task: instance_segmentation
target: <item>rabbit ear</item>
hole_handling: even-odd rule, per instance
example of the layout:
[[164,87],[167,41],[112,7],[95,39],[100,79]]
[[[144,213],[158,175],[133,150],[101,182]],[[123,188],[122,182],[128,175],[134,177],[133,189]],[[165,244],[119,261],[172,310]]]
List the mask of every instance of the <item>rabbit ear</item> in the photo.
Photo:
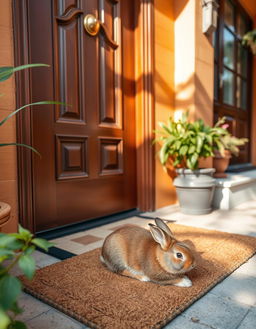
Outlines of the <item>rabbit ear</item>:
[[150,228],[150,231],[154,240],[162,246],[160,247],[164,250],[167,250],[171,244],[172,240],[170,236],[167,234],[160,228],[152,224],[149,224]]
[[171,237],[174,238],[174,235],[168,226],[163,220],[159,218],[155,218],[155,222],[157,226]]

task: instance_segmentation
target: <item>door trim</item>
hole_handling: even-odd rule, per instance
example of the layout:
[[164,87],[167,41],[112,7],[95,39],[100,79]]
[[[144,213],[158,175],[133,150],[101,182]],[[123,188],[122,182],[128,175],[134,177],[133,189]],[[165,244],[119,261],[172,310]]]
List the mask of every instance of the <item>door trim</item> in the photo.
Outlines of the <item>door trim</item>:
[[[139,210],[144,211],[154,210],[155,204],[155,184],[154,149],[152,146],[152,141],[154,125],[154,88],[153,84],[154,60],[154,39],[153,4],[154,0],[136,0],[134,3],[134,10],[136,17],[135,48],[136,77],[135,86],[136,121],[136,125],[137,163],[137,205]],[[19,222],[25,227],[35,232],[34,210],[33,189],[33,175],[32,156],[31,152],[25,148],[17,148],[18,178]],[[16,66],[28,63],[29,54],[28,39],[27,12],[27,1],[13,0],[13,6],[14,36],[14,61]],[[16,106],[19,107],[25,104],[29,104],[31,99],[30,90],[31,83],[29,71],[16,72]],[[19,113],[16,120],[17,130],[17,142],[31,145],[32,141],[31,120],[30,110]]]

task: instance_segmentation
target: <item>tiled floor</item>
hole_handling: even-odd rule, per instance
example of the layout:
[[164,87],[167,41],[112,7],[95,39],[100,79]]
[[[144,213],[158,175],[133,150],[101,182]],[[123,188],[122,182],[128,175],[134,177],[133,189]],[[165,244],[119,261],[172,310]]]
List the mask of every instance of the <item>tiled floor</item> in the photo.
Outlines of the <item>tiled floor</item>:
[[[256,255],[251,259],[191,306],[184,312],[164,328],[166,329],[256,329]],[[185,215],[180,213],[178,207],[174,206],[163,208],[153,213],[145,213],[137,217],[132,217],[125,220],[74,234],[53,240],[57,247],[61,248],[76,254],[80,254],[95,248],[101,247],[105,237],[109,234],[116,228],[122,225],[131,223],[147,227],[149,220],[156,216],[182,224],[256,236],[256,201],[251,201],[241,205],[234,209],[227,211],[221,210],[215,211],[208,215],[198,216],[193,216]],[[45,329],[54,328],[69,329],[87,328],[87,327],[62,313],[26,294],[22,294],[20,301],[21,306],[23,306],[25,311],[20,317],[30,329],[36,328]],[[58,261],[58,259],[41,253],[36,250],[35,257],[39,268]]]

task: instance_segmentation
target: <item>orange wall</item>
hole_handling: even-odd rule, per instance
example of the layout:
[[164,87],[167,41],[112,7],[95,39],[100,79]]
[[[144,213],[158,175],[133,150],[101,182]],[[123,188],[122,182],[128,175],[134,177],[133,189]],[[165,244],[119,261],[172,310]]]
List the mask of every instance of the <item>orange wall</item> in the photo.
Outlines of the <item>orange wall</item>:
[[[156,129],[159,129],[158,122],[167,120],[170,115],[174,113],[174,40],[173,38],[174,34],[173,1],[159,0],[154,2],[155,10],[154,22],[155,26],[155,70],[154,74],[155,90],[155,115]],[[156,156],[155,161],[156,174],[155,177],[155,185],[156,189],[155,198],[155,203],[156,209],[176,202],[176,193],[172,184],[172,180],[168,174],[164,171],[162,166],[160,163],[158,156]],[[156,152],[159,151],[159,145],[156,144]]]
[[202,11],[201,2],[196,0],[179,0],[174,3],[175,20],[174,24],[175,56],[175,69],[174,73],[175,79],[175,111],[182,111],[189,109],[191,118],[195,119],[200,117],[210,125],[213,121],[213,80],[214,76],[213,67],[213,49],[210,38],[206,37],[202,32]]
[[[0,200],[11,205],[12,208],[11,219],[2,229],[3,232],[7,232],[16,231],[18,214],[17,189],[16,148],[12,146],[10,147],[0,147]],[[13,41],[12,18],[11,0],[0,0],[0,66],[13,66]],[[15,84],[13,78],[0,83],[0,94],[5,94],[0,97],[0,120],[7,116],[15,107]],[[1,131],[0,136],[0,143],[13,142],[16,140],[16,127],[15,118],[13,118],[0,127]]]
[[239,0],[239,1],[244,8],[247,12],[252,18],[255,18],[256,14],[256,1],[254,0]]
[[[213,49],[211,40],[202,33],[202,10],[200,1],[194,0],[189,0],[169,1],[161,0],[155,2],[155,91],[156,129],[158,128],[157,122],[166,120],[170,114],[179,114],[179,112],[189,109],[191,118],[195,119],[201,117],[207,124],[212,124],[213,120],[213,78],[214,80]],[[162,207],[176,202],[176,193],[172,181],[173,171],[164,171],[157,158],[156,161],[156,208]],[[201,163],[201,167],[211,166],[211,158]]]

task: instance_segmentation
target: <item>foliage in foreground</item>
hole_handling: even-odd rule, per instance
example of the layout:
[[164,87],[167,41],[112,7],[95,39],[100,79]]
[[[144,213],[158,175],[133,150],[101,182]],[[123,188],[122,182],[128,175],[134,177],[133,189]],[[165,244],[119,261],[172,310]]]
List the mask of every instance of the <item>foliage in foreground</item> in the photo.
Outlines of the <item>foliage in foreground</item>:
[[[49,67],[49,65],[45,64],[26,64],[28,65],[23,65],[16,67],[0,67],[0,82],[3,82],[10,78],[15,72],[30,68],[37,67]],[[44,105],[53,104],[66,105],[65,103],[54,101],[38,101],[40,102],[36,102],[24,105],[10,113],[7,117],[0,121],[0,126],[1,126],[8,120],[19,112],[25,109],[29,108],[33,106]],[[38,151],[36,149],[29,145],[25,144],[12,142],[13,143],[0,143],[0,147],[5,146],[12,146],[10,145],[26,147],[39,155]],[[0,94],[1,97],[4,94]]]
[[10,273],[11,269],[16,265],[20,268],[24,275],[29,279],[33,278],[35,271],[35,261],[32,255],[36,247],[38,247],[46,251],[54,245],[43,239],[36,238],[27,230],[19,226],[18,233],[14,233],[8,234],[0,233],[0,329],[24,329],[27,327],[23,322],[15,320],[15,316],[23,312],[18,305],[17,300],[22,290],[22,286],[21,281]]

